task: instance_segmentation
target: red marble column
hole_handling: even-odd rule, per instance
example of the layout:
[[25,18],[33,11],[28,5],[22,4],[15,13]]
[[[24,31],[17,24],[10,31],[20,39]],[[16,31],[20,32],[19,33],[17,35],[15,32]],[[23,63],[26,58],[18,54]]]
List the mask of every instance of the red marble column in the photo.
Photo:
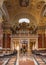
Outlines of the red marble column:
[[42,48],[42,34],[38,34],[38,48]]
[[44,48],[46,48],[46,33],[44,36]]
[[11,44],[11,39],[10,34],[3,34],[3,48],[10,48]]
[[5,34],[3,34],[3,48],[5,48]]
[[7,48],[10,48],[11,46],[11,39],[10,34],[7,34]]

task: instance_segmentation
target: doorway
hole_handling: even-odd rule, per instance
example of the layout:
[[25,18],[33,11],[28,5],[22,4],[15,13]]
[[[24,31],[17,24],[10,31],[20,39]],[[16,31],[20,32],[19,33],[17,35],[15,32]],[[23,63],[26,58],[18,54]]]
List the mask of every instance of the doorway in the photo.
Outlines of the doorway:
[[26,55],[28,51],[28,40],[27,39],[23,39],[21,40],[20,41],[20,54]]

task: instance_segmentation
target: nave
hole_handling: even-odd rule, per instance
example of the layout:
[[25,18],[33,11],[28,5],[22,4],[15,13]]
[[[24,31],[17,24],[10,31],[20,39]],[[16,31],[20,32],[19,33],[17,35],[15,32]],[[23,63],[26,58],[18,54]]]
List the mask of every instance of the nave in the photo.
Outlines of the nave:
[[[12,55],[8,54],[10,55],[0,56],[0,65],[46,65],[46,50],[45,52],[41,51],[39,51],[37,52],[36,50],[34,51],[35,53],[30,54],[30,57],[29,54],[22,54],[18,56],[18,52],[17,54],[10,54]],[[39,53],[38,54],[38,52],[39,52]]]
[[0,0],[0,65],[46,65],[46,0]]

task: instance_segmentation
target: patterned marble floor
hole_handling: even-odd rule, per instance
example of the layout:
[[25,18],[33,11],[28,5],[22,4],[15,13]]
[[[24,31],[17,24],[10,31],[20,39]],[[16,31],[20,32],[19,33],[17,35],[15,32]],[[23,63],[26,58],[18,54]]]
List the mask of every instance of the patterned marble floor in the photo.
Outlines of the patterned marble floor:
[[19,65],[35,65],[34,62],[27,59],[26,61],[21,61],[20,60]]
[[26,56],[22,56],[24,57],[20,57],[19,64],[20,65],[35,65],[35,64],[32,57],[31,58]]

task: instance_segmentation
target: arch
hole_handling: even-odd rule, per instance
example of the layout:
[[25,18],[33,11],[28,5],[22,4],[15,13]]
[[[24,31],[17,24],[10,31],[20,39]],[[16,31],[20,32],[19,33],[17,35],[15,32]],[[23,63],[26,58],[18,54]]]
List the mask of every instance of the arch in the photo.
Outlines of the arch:
[[31,14],[23,12],[22,12],[18,14],[17,14],[14,19],[14,24],[19,23],[19,21],[18,23],[19,19],[24,18],[26,18],[30,20],[30,23],[35,23],[33,24],[37,25],[37,22],[35,17]]
[[46,17],[46,13],[45,15],[46,11],[46,3],[45,3],[41,11],[41,17],[45,17],[44,16]]
[[3,14],[7,20],[7,21],[11,20],[9,18],[9,15],[7,9],[5,5],[5,0],[4,0],[1,8],[3,13]]

